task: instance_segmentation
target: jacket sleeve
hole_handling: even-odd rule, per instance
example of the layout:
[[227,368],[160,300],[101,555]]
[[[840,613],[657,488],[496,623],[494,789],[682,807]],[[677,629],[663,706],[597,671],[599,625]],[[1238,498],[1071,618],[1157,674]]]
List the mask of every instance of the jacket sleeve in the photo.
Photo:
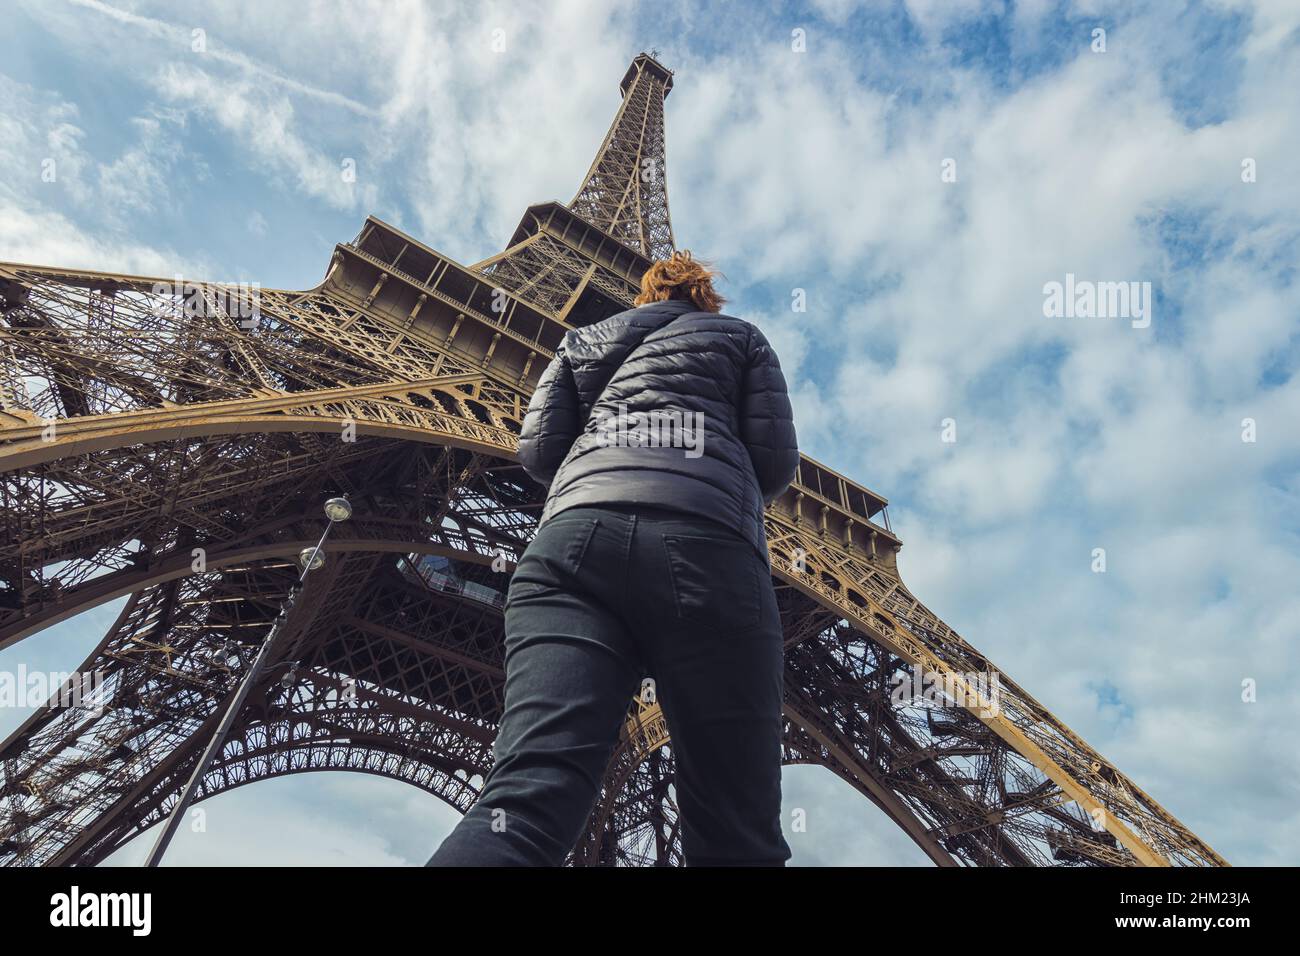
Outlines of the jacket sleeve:
[[748,451],[765,504],[770,503],[789,487],[795,477],[799,460],[798,444],[786,382],[777,357],[761,330],[752,325],[747,362],[743,372],[740,405],[740,436]]
[[524,418],[518,442],[518,459],[525,470],[534,480],[549,488],[559,468],[581,430],[578,391],[567,352],[568,337],[567,332],[548,367],[543,371]]

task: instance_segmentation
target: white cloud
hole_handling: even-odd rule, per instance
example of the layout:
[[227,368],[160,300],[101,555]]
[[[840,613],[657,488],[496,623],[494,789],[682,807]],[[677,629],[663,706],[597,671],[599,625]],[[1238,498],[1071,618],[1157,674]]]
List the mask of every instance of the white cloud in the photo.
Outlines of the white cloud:
[[[365,115],[371,111],[363,104],[333,91],[319,88],[284,75],[231,48],[222,46],[219,38],[207,36],[208,31],[202,24],[209,21],[204,17],[196,18],[193,25],[181,26],[145,16],[96,0],[68,0],[72,5],[105,16],[110,20],[141,33],[151,39],[160,41],[176,53],[184,52],[234,67],[260,87],[275,86],[287,92],[317,99],[330,106]],[[78,24],[87,24],[86,20],[78,20]],[[237,39],[246,39],[238,34]]]
[[169,102],[194,108],[233,137],[241,151],[269,173],[286,178],[307,194],[342,209],[363,209],[373,205],[378,187],[365,181],[366,171],[361,156],[331,156],[312,146],[296,130],[294,105],[286,95],[274,93],[250,80],[221,80],[195,66],[172,63],[161,67],[155,80],[158,90]]
[[[422,866],[460,816],[455,810],[410,785],[365,774],[332,772],[292,775],[229,791],[194,805],[164,857],[164,866],[231,866],[282,865],[287,862],[301,866]],[[158,834],[156,826],[111,855],[105,866],[141,865]]]
[[141,243],[123,242],[116,238],[84,231],[75,222],[56,212],[23,207],[11,198],[0,193],[0,259],[42,265],[57,265],[74,268],[148,276],[170,277],[178,273],[201,276],[215,273],[203,261],[193,262],[171,251],[163,250]]
[[7,105],[0,117],[0,259],[150,275],[172,275],[177,268],[203,267],[176,254],[117,234],[123,214],[133,211],[150,211],[168,199],[167,172],[181,152],[168,130],[177,118],[161,112],[136,116],[129,122],[137,131],[137,141],[111,162],[103,162],[89,152],[76,105],[0,75],[0,99]]

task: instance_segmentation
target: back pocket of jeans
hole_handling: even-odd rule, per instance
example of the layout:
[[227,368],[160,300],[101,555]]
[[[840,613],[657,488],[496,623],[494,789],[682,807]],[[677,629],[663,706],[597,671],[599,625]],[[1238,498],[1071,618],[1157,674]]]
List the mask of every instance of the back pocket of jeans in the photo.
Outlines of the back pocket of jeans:
[[[556,527],[564,527],[569,537],[565,551],[568,571],[576,576],[582,570],[583,562],[593,538],[599,527],[600,523],[598,518],[583,517],[576,521],[561,524]],[[573,524],[572,528],[568,528],[567,524]]]
[[678,618],[726,630],[751,627],[758,623],[761,610],[759,583],[754,554],[748,542],[709,537],[671,534],[663,536]]
[[568,586],[567,579],[580,573],[588,550],[599,526],[599,519],[583,515],[563,512],[542,525],[524,552],[510,580],[503,608],[507,611],[517,600],[542,592]]

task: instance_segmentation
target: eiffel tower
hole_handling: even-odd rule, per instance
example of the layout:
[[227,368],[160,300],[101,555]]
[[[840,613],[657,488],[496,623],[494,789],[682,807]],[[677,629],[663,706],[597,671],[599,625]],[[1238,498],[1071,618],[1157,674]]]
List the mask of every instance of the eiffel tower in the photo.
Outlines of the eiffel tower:
[[[126,598],[118,618],[80,669],[103,678],[103,703],[40,708],[0,746],[0,861],[8,865],[93,865],[168,815],[297,574],[294,557],[320,535],[324,499],[346,493],[355,508],[286,621],[270,664],[201,783],[197,800],[277,775],[343,769],[403,780],[467,811],[488,768],[503,696],[502,599],[514,562],[531,537],[546,494],[516,464],[517,433],[533,387],[565,331],[630,308],[644,270],[675,247],[666,190],[663,108],[674,73],[643,51],[620,80],[621,105],[574,200],[530,205],[502,253],[465,266],[373,216],[334,252],[323,282],[308,291],[234,289],[223,284],[0,263],[0,490],[0,649],[95,606]],[[1223,859],[922,604],[901,581],[885,497],[804,456],[794,485],[767,510],[766,527],[785,635],[784,762],[824,766],[890,817],[936,865],[1085,866],[1227,865]],[[653,700],[630,700],[628,720],[572,865],[680,865],[671,737]],[[893,693],[896,675],[931,674],[953,704],[938,709]]]

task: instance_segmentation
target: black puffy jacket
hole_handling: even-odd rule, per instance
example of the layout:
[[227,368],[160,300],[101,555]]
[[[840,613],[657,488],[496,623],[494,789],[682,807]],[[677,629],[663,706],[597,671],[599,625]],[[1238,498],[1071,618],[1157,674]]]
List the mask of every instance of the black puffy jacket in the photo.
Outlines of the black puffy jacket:
[[699,515],[739,530],[768,561],[762,510],[793,482],[799,457],[787,386],[776,355],[760,330],[744,319],[697,310],[690,301],[666,300],[628,310],[593,325],[568,331],[534,391],[519,437],[518,458],[529,475],[549,489],[540,522],[571,506],[628,503],[650,504]]

